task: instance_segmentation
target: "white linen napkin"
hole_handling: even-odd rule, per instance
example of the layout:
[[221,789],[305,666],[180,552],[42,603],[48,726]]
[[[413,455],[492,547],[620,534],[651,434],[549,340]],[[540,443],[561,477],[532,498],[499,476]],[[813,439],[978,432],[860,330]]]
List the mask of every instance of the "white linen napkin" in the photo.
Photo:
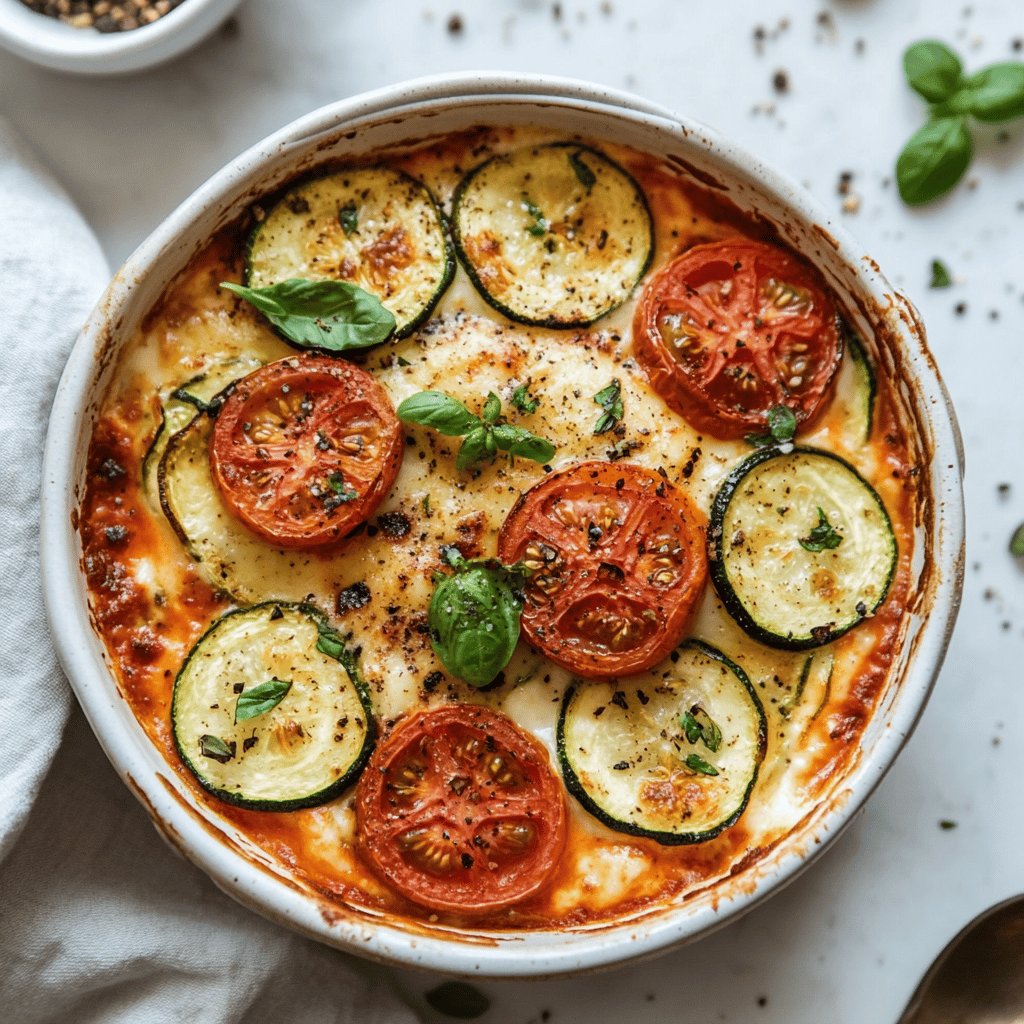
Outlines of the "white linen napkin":
[[275,926],[229,900],[203,874],[171,853],[113,771],[76,706],[50,646],[42,605],[37,536],[42,442],[57,380],[77,331],[110,276],[97,241],[63,191],[37,163],[6,121],[0,121],[0,439],[0,1019],[27,1024],[153,1024],[198,1020],[208,1024],[279,1020],[344,1024],[412,1024],[416,1017],[396,1000],[381,971]]

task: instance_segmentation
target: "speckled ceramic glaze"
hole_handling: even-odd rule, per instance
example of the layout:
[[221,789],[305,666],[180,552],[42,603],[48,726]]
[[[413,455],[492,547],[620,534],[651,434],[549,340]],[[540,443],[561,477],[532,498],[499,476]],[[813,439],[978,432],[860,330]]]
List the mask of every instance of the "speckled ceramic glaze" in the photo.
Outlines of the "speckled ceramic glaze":
[[[708,129],[635,97],[572,81],[532,76],[467,74],[412,82],[333,104],[292,124],[240,156],[179,207],[128,260],[95,310],[73,350],[55,401],[45,452],[42,552],[46,600],[59,655],[92,726],[115,767],[146,808],[165,837],[230,895],[266,916],[339,948],[374,958],[462,974],[512,977],[565,974],[645,957],[706,934],[733,919],[791,880],[841,832],[890,767],[918,720],[940,667],[960,602],[964,534],[960,445],[955,419],[914,309],[886,282],[873,262],[803,191]],[[90,426],[120,347],[165,287],[216,229],[237,216],[253,196],[270,191],[299,170],[416,137],[482,124],[530,124],[607,139],[666,157],[746,210],[755,210],[776,225],[781,236],[815,263],[868,338],[879,372],[896,382],[896,397],[916,434],[917,455],[923,469],[914,563],[918,599],[876,712],[863,737],[862,751],[839,786],[787,839],[735,878],[691,894],[683,902],[578,930],[501,933],[399,922],[380,914],[327,904],[189,795],[122,700],[89,617],[78,536],[71,522],[80,497]]]

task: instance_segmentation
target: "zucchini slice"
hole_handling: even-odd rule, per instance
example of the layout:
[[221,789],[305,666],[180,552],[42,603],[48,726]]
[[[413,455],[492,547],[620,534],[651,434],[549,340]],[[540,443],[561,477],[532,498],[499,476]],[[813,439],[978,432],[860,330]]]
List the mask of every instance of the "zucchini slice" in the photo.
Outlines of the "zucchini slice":
[[724,654],[701,641],[690,641],[679,650],[679,658],[666,675],[650,686],[628,687],[616,682],[578,682],[565,694],[558,726],[558,751],[566,787],[592,815],[614,830],[649,838],[666,845],[692,844],[710,840],[737,822],[746,807],[767,748],[767,727],[763,708],[745,672]]
[[[184,763],[207,790],[231,804],[264,810],[289,810],[324,803],[352,784],[365,765],[374,744],[373,714],[368,694],[348,653],[319,610],[309,605],[269,602],[227,613],[216,621],[192,649],[176,678],[171,705],[174,740]],[[245,693],[272,682],[278,691],[260,706],[244,702]]]
[[309,566],[314,556],[306,552],[274,548],[245,527],[227,507],[213,478],[209,460],[209,447],[214,421],[209,414],[200,413],[184,428],[171,437],[159,465],[159,499],[163,512],[191,555],[199,564],[208,582],[243,603],[261,601],[272,595],[299,600],[307,595],[309,584],[303,570]]
[[792,650],[808,649],[830,643],[874,612],[885,599],[896,567],[897,547],[889,516],[878,494],[850,464],[832,453],[817,449],[789,445],[764,448],[747,458],[729,474],[713,501],[709,534],[709,566],[713,583],[728,612],[751,637],[773,647]]
[[190,423],[197,413],[194,404],[177,399],[171,395],[161,404],[161,421],[142,463],[142,474],[143,490],[153,509],[160,509],[159,480],[159,467],[170,438]]
[[531,147],[494,157],[470,172],[459,185],[453,203],[453,235],[460,258],[483,299],[510,319],[529,325],[563,329],[589,325],[625,301],[647,269],[653,256],[653,223],[644,193],[627,172],[599,151],[575,143],[562,142]]
[[230,384],[279,356],[279,343],[274,341],[273,348],[266,351],[244,352],[234,356],[214,359],[205,370],[174,389],[163,400],[161,406],[161,423],[144,458],[142,471],[144,490],[154,509],[160,509],[159,484],[159,466],[170,438],[194,419],[197,411],[210,411],[219,407],[218,397]]
[[376,295],[396,318],[396,337],[404,337],[416,329],[431,313],[453,277],[455,262],[440,209],[427,186],[403,172],[385,167],[352,168],[311,180],[292,189],[273,207],[253,232],[247,257],[246,284],[250,287],[265,287],[293,278],[346,280]]
[[849,440],[851,451],[856,451],[859,446],[870,439],[872,433],[877,387],[874,370],[859,338],[849,325],[843,323],[842,328],[847,357],[841,370],[837,386],[838,399],[841,404],[841,416],[843,424],[843,436]]

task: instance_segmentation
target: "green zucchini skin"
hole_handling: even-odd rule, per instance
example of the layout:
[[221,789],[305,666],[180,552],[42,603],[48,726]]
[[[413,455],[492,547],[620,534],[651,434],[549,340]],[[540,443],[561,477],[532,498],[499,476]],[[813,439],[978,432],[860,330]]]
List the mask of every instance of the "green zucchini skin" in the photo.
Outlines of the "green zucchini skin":
[[847,352],[852,362],[857,386],[860,409],[854,411],[854,415],[860,414],[863,418],[863,423],[861,440],[866,441],[870,439],[874,424],[874,412],[877,394],[877,383],[874,369],[858,335],[846,321],[840,319],[840,329],[845,341]]
[[[876,611],[885,600],[895,574],[897,563],[897,546],[890,518],[879,495],[855,468],[843,458],[823,449],[785,444],[764,447],[750,455],[732,470],[723,482],[712,503],[708,533],[708,552],[709,570],[712,582],[725,608],[741,628],[754,639],[773,648],[794,651],[807,650],[823,646],[836,640]],[[725,537],[725,521],[732,501],[751,472],[774,459],[801,456],[830,460],[843,472],[852,476],[869,501],[865,503],[879,514],[881,527],[887,539],[889,555],[884,577],[877,581],[877,592],[870,604],[863,602],[863,610],[844,622],[832,622],[811,627],[806,633],[767,628],[763,622],[759,622],[740,598],[729,577],[728,568],[730,539]]]
[[530,326],[562,330],[574,329],[588,326],[615,309],[628,299],[632,290],[648,271],[654,258],[654,234],[653,219],[647,199],[639,185],[626,170],[605,154],[590,146],[569,141],[562,141],[531,147],[531,151],[558,150],[586,155],[602,164],[629,183],[646,227],[645,255],[632,276],[631,286],[618,296],[613,296],[590,314],[565,317],[551,314],[530,314],[499,299],[487,285],[469,253],[460,216],[467,194],[479,176],[499,162],[506,162],[522,151],[495,155],[468,172],[456,188],[452,201],[451,230],[456,252],[461,263],[481,297],[494,309],[512,321]]
[[[392,339],[397,340],[412,334],[431,316],[453,279],[457,264],[454,248],[450,236],[448,223],[437,199],[425,184],[405,172],[383,165],[376,165],[371,167],[331,170],[306,178],[289,188],[253,229],[246,244],[243,280],[246,287],[261,287],[302,274],[286,273],[273,280],[262,279],[253,269],[254,255],[258,252],[272,215],[288,203],[303,198],[302,193],[312,186],[330,181],[347,173],[379,172],[394,175],[409,188],[415,188],[435,216],[442,248],[442,266],[436,288],[415,314],[399,321]],[[305,347],[297,345],[282,333],[274,331],[290,346],[306,351]]]
[[184,764],[206,790],[218,798],[232,805],[262,811],[289,811],[320,805],[339,795],[352,785],[363,771],[374,749],[377,734],[373,708],[368,689],[359,672],[355,657],[347,648],[336,658],[346,674],[362,708],[365,734],[359,752],[337,779],[312,792],[286,799],[250,798],[243,793],[215,785],[204,773],[181,735],[182,701],[182,686],[193,660],[201,656],[204,648],[226,621],[270,609],[272,617],[278,610],[306,617],[320,629],[333,633],[323,612],[312,604],[277,601],[267,601],[257,605],[233,609],[214,621],[193,647],[176,676],[171,710],[172,732],[176,749]]
[[766,756],[768,739],[767,720],[759,697],[744,670],[721,651],[700,639],[692,639],[683,644],[679,651],[694,651],[721,665],[733,676],[748,698],[754,712],[756,726],[754,763],[747,784],[740,794],[735,807],[729,814],[710,827],[687,832],[666,831],[648,828],[631,821],[614,817],[595,800],[574,768],[567,744],[567,719],[579,688],[595,685],[586,681],[579,681],[568,688],[563,699],[557,726],[556,743],[557,754],[566,788],[593,817],[615,831],[650,840],[669,846],[694,845],[712,840],[731,827],[739,820],[746,808],[759,775],[760,766]]

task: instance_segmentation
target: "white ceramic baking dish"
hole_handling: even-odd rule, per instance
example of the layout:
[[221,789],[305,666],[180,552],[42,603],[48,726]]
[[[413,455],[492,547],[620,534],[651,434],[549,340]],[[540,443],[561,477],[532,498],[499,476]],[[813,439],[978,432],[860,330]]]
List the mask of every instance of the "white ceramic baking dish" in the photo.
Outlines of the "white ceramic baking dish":
[[[465,74],[414,81],[333,104],[293,123],[234,160],[168,217],[128,260],[91,316],[70,357],[54,405],[45,452],[42,530],[43,571],[47,606],[59,655],[86,714],[111,761],[172,845],[211,876],[223,890],[265,916],[332,945],[373,958],[467,975],[534,976],[565,974],[642,958],[701,936],[737,917],[788,882],[837,837],[889,769],[919,718],[943,659],[960,600],[964,536],[960,442],[953,413],[914,308],[887,283],[874,262],[805,192],[711,130],[638,98],[574,81],[536,76]],[[917,449],[922,493],[914,561],[916,585],[906,630],[876,713],[847,775],[788,838],[747,870],[678,902],[613,922],[571,930],[507,934],[404,922],[326,902],[212,813],[196,805],[122,700],[88,616],[79,540],[71,519],[78,504],[91,425],[119,348],[167,285],[217,228],[234,219],[254,196],[270,191],[298,171],[395,143],[479,124],[533,124],[614,141],[666,157],[746,210],[755,210],[819,267],[868,340],[879,371],[893,380]]]

